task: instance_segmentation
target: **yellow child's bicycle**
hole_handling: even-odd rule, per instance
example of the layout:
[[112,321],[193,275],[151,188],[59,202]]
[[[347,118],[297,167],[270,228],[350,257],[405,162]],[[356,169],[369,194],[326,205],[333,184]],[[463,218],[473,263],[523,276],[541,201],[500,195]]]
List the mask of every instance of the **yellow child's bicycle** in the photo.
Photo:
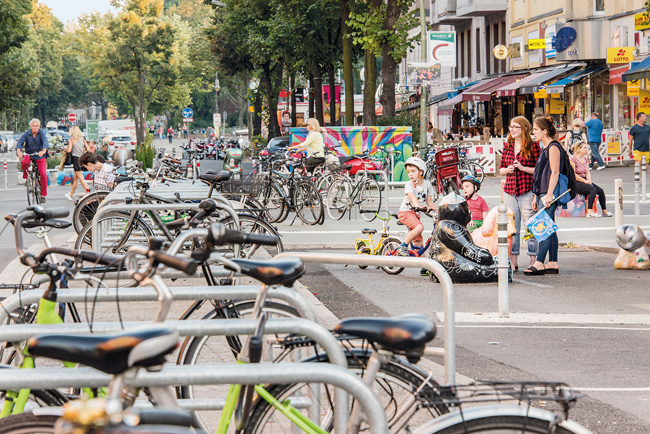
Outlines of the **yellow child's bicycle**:
[[[368,239],[362,238],[355,239],[354,243],[357,254],[378,255],[382,255],[382,252],[385,246],[395,242],[401,245],[401,240],[397,237],[390,235],[390,229],[387,223],[393,218],[397,218],[397,214],[391,213],[385,211],[382,213],[387,214],[387,217],[382,217],[380,212],[360,210],[359,213],[374,213],[382,222],[382,229],[379,241],[375,247],[372,236],[377,233],[377,229],[367,228],[362,229],[362,234],[368,235]],[[368,266],[361,266],[360,264],[359,268],[364,269]]]

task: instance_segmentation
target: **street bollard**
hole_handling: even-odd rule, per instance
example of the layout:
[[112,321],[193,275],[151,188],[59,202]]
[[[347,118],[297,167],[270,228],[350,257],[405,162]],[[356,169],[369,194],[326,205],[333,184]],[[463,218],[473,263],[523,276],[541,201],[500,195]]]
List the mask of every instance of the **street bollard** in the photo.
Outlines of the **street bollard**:
[[623,179],[615,179],[615,209],[614,213],[615,219],[615,227],[620,227],[623,223]]
[[635,201],[634,216],[640,216],[640,164],[637,160],[635,163],[635,182],[634,191]]
[[641,200],[645,201],[647,199],[646,195],[647,191],[646,186],[646,180],[647,168],[646,155],[642,156],[641,171]]
[[5,158],[4,165],[4,175],[5,173],[4,182],[4,190],[8,190],[8,168],[7,161]]
[[498,231],[498,284],[499,314],[500,317],[509,317],[508,280],[510,267],[508,255],[508,239],[507,226],[508,222],[507,213],[507,206],[502,202],[498,208],[498,215],[497,219]]

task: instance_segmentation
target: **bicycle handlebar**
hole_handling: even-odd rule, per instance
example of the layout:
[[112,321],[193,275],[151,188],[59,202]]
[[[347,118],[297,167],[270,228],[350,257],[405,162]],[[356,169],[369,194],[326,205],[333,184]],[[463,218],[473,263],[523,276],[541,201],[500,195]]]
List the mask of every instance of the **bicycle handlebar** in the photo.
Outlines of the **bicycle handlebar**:
[[23,224],[24,221],[45,221],[50,219],[67,217],[69,214],[69,210],[63,207],[59,207],[47,209],[39,205],[33,205],[15,215],[14,217],[8,215],[4,218],[14,224],[15,242],[18,254],[22,261],[22,257],[25,255],[22,234]]
[[34,261],[39,264],[44,262],[48,255],[53,254],[59,254],[76,258],[102,265],[114,266],[124,260],[124,256],[106,254],[89,251],[79,250],[61,247],[51,247],[43,250],[39,255],[34,257]]
[[411,207],[413,211],[417,212],[421,212],[423,213],[429,217],[434,218],[434,216],[429,212],[432,210],[427,207]]
[[208,229],[207,243],[214,245],[237,244],[255,244],[273,246],[277,245],[279,238],[273,235],[268,235],[242,232],[235,230],[227,229],[224,224],[215,223]]
[[153,251],[149,251],[148,256],[156,262],[185,273],[189,275],[193,275],[196,271],[198,266],[197,262],[193,260],[184,258],[177,256],[170,255],[164,252],[155,250]]

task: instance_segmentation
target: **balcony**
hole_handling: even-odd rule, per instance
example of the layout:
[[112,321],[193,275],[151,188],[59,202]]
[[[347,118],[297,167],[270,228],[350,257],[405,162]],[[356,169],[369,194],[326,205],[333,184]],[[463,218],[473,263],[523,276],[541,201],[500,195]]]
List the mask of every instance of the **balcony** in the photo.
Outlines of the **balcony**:
[[457,16],[457,4],[462,0],[435,0],[433,4],[434,9],[433,18],[433,24],[459,25],[472,17],[463,17]]
[[508,0],[455,0],[456,6],[456,15],[459,17],[463,17],[484,16],[492,13],[501,12],[506,12],[508,8]]

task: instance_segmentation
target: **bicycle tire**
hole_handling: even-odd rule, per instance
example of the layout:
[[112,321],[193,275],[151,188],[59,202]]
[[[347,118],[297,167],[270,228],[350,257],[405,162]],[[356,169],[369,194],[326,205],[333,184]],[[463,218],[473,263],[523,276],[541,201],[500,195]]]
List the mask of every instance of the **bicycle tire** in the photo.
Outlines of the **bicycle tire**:
[[29,174],[26,180],[27,198],[28,205],[36,205],[40,204],[40,186],[37,181],[37,180],[33,178],[31,174]]
[[[272,235],[278,237],[278,243],[274,246],[264,246],[264,249],[273,257],[285,250],[279,234],[275,228],[269,223],[259,217],[245,214],[238,214],[240,225],[240,230],[250,233],[255,233]],[[240,258],[251,258],[261,246],[257,244],[241,245],[240,254]],[[231,229],[238,229],[232,217],[228,216],[219,221]],[[233,245],[225,246],[227,250],[233,251]]]
[[[380,401],[384,404],[390,433],[405,433],[410,432],[411,423],[421,424],[449,411],[445,404],[423,407],[415,395],[419,388],[421,395],[440,396],[436,388],[438,384],[429,378],[429,373],[401,358],[394,358],[380,367],[373,388]],[[280,414],[275,418],[276,409],[263,399],[256,397],[249,421],[243,434],[280,433],[291,432],[292,422]],[[293,396],[305,397],[309,395],[299,390],[308,385],[302,383],[287,385],[272,385],[265,389],[281,402]],[[324,398],[334,396],[330,389],[321,398],[321,414],[326,414],[319,425],[328,432],[333,429],[332,411],[334,403]],[[348,369],[360,375],[364,373],[368,360],[368,353],[357,352],[351,354],[347,351]],[[314,356],[312,361],[322,363],[330,363],[325,355]],[[360,432],[367,431],[367,425],[362,424]],[[405,404],[405,409],[399,406]],[[439,402],[443,402],[440,397]]]
[[315,225],[320,223],[324,212],[322,198],[316,187],[310,181],[299,181],[296,186],[293,192],[293,200],[298,217],[306,224],[311,225]]
[[77,234],[83,229],[88,222],[92,220],[99,206],[110,192],[108,191],[95,191],[97,192],[90,193],[86,195],[77,202],[74,209],[72,219],[74,229]]
[[359,213],[365,221],[372,222],[376,217],[381,207],[382,198],[380,186],[376,180],[372,178],[366,178],[359,193],[359,200],[361,201],[358,205],[360,211],[365,211]]
[[476,163],[468,163],[467,167],[468,167],[469,172],[482,183],[484,179],[485,175],[483,167],[480,164]]
[[460,422],[438,429],[433,422],[431,429],[421,429],[420,432],[432,434],[544,434],[576,434],[583,433],[583,430],[577,430],[570,427],[576,423],[569,424],[565,422],[544,419],[529,415],[490,415],[482,417],[478,417],[470,420],[464,420],[460,416]]
[[[383,242],[383,246],[381,250],[381,256],[393,256],[393,252],[397,250],[401,246],[402,242],[399,238],[393,237],[389,237]],[[394,267],[382,266],[381,269],[388,274],[393,275],[397,275],[401,273],[404,269],[403,267]]]
[[[188,348],[178,358],[177,363],[181,365],[197,365],[219,362],[236,362],[235,351],[232,347],[231,342],[224,336],[186,337],[181,348]],[[225,396],[229,385],[188,385],[177,388],[178,396],[182,399],[199,399],[212,398],[216,396]],[[299,318],[298,312],[291,306],[271,300],[267,300],[264,306],[264,311],[272,318]],[[216,432],[216,427],[221,415],[220,410],[206,410],[202,411],[195,411],[196,420],[206,433]],[[254,301],[241,301],[235,303],[240,318],[250,317],[253,311]],[[217,311],[213,310],[201,318],[205,320],[217,320],[224,317]],[[267,344],[264,353],[269,357],[271,347]],[[234,336],[241,342],[241,338]]]
[[24,413],[22,414],[9,416],[0,420],[0,434],[54,434],[54,426],[59,417],[51,415],[36,415],[32,413]]
[[288,213],[285,196],[279,187],[274,183],[267,183],[262,189],[257,199],[261,204],[263,209],[265,209],[265,217],[268,222],[273,223],[282,221],[284,216]]
[[341,179],[333,182],[330,187],[327,194],[327,202],[326,207],[328,215],[332,220],[340,220],[349,208],[348,205],[350,201],[349,184],[346,180]]
[[[124,226],[128,221],[131,213],[117,212],[109,212],[101,217],[98,224],[103,225],[110,233],[103,237],[102,240],[104,247],[100,251],[113,254],[125,254],[129,246],[135,244],[148,244],[149,240],[154,236],[153,231],[149,225],[142,219],[137,217],[134,223],[135,228],[131,230],[130,238],[133,237],[133,240],[129,241],[120,248],[115,247],[122,239],[120,233],[126,231]],[[75,249],[79,249],[92,250],[92,221],[89,221],[79,234],[75,242]]]

